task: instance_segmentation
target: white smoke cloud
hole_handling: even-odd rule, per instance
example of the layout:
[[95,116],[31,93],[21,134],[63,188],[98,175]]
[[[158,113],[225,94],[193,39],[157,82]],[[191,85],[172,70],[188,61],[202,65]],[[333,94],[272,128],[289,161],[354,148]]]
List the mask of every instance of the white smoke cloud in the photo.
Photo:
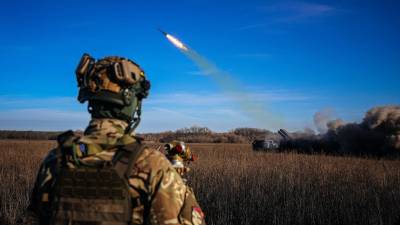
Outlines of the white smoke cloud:
[[325,109],[319,111],[314,114],[314,121],[315,127],[316,127],[318,132],[322,134],[327,132],[328,128],[327,125],[330,120],[332,120],[333,114],[334,116],[334,112],[333,110],[329,108],[325,108]]

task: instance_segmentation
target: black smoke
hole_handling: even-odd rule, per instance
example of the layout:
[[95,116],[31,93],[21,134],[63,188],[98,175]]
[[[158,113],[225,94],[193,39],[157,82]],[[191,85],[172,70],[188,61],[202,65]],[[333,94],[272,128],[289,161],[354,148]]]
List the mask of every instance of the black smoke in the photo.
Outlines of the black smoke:
[[345,124],[341,121],[337,120],[328,122],[328,131],[324,138],[326,141],[337,142],[340,146],[339,152],[343,152],[345,153],[350,152],[358,154],[364,153],[378,155],[384,155],[394,151],[400,151],[400,106],[381,106],[379,107],[375,107],[369,110],[361,123],[353,123]]
[[326,122],[326,126],[327,130],[325,134],[316,135],[300,136],[300,138],[293,138],[290,140],[282,140],[280,150],[296,149],[301,152],[309,153],[320,152],[324,152],[330,154],[346,154],[382,156],[400,153],[400,106],[396,105],[389,106],[383,106],[375,107],[367,111],[361,123],[345,123],[339,119],[333,120]]

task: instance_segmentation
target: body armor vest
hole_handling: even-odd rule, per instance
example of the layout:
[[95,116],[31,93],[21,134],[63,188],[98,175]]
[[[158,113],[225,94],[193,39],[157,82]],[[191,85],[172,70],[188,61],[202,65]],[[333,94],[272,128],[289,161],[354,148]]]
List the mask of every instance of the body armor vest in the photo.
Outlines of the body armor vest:
[[97,167],[85,167],[69,168],[65,166],[60,166],[52,197],[52,218],[50,224],[57,225],[126,225],[131,223],[131,216],[133,207],[128,185],[127,180],[134,164],[138,157],[145,147],[139,143],[135,143],[124,147],[115,154],[116,156],[123,151],[122,155],[128,155],[128,162],[122,171],[117,171],[110,161],[101,166]]

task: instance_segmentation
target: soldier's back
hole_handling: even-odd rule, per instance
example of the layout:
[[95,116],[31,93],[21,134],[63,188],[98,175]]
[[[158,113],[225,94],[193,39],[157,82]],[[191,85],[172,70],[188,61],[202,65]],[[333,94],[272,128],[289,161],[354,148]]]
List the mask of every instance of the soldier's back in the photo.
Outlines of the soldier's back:
[[[104,139],[100,138],[96,139],[91,135],[75,138],[74,134],[67,138],[59,138],[60,146],[49,153],[41,167],[33,193],[32,198],[31,209],[40,209],[39,213],[41,224],[143,224],[202,224],[203,220],[203,214],[190,188],[186,186],[179,175],[162,153],[156,150],[147,147],[134,138],[125,137],[120,139],[128,143],[117,142],[105,145]],[[107,149],[99,149],[106,145]]]

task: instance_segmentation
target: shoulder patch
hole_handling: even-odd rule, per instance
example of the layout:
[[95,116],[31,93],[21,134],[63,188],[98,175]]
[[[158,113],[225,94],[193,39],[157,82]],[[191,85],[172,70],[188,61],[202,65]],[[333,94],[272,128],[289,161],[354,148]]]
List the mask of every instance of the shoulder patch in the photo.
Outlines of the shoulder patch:
[[201,209],[200,207],[193,207],[192,214],[192,223],[195,225],[201,225],[204,218],[204,214]]

